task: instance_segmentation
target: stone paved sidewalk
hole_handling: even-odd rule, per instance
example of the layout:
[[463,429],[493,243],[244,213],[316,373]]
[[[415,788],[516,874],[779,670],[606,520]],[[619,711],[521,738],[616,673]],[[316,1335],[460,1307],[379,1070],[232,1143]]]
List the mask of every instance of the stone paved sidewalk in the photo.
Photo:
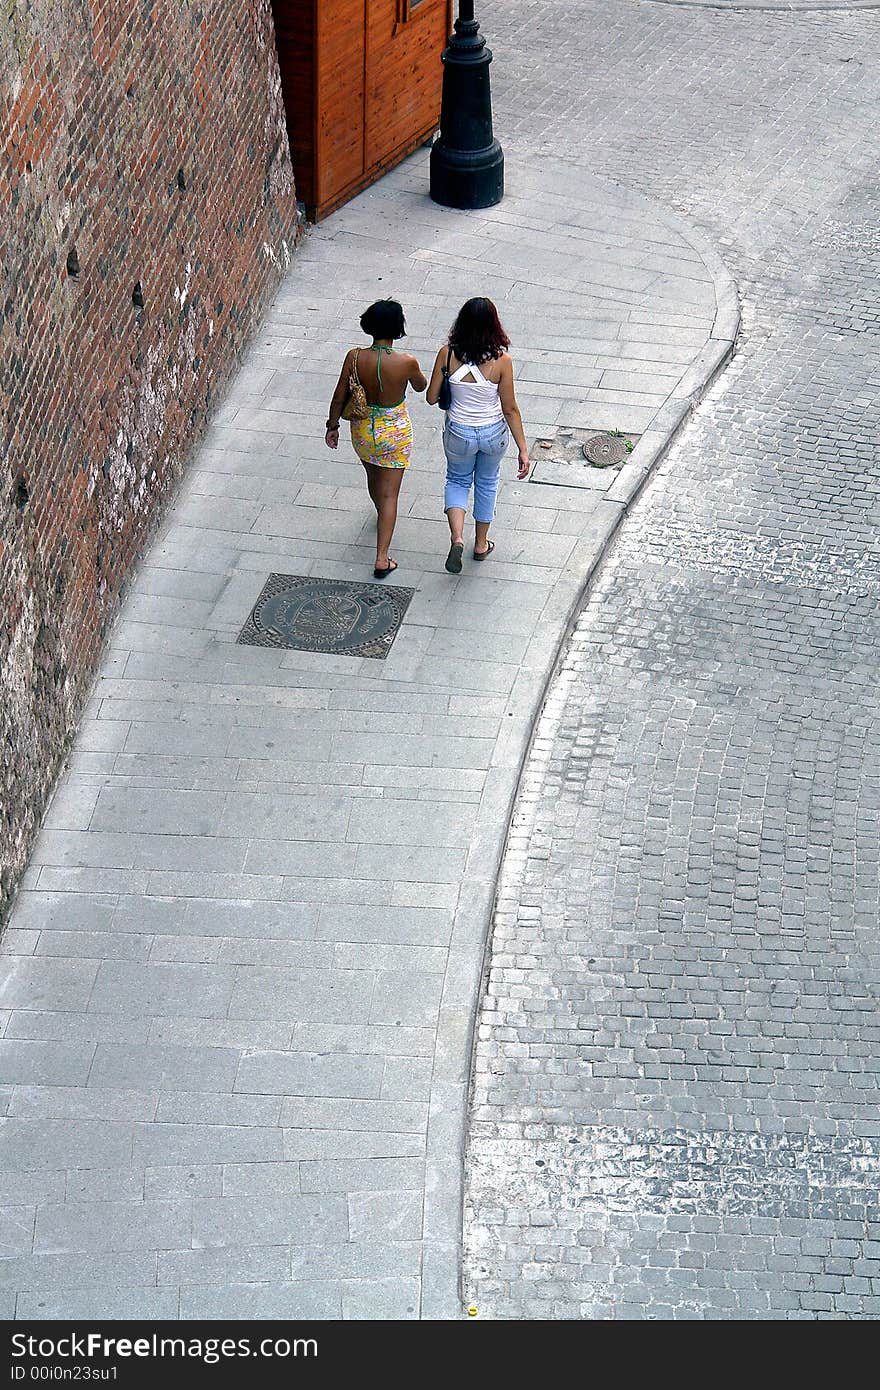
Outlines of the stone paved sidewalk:
[[608,473],[584,491],[515,483],[510,458],[491,564],[446,575],[437,412],[416,403],[417,459],[403,486],[396,583],[416,589],[402,630],[385,662],[237,646],[234,640],[270,572],[370,579],[372,521],[360,467],[345,445],[333,456],[322,445],[327,400],[361,308],[377,295],[399,295],[408,310],[410,345],[427,361],[461,300],[478,290],[496,298],[514,339],[521,402],[531,437],[568,423],[643,431],[688,379],[716,324],[716,279],[683,226],[638,195],[523,151],[509,163],[509,193],[500,208],[476,215],[445,212],[427,201],[424,152],[308,237],[133,589],[115,631],[67,773],[51,807],[4,943],[0,1188],[4,1205],[3,1312],[21,1317],[400,1317],[458,1315],[461,1151],[473,1008],[495,877],[520,761],[558,643],[584,578],[622,507]]
[[[585,144],[594,166],[664,199],[717,235],[744,297],[745,330],[732,363],[620,530],[552,687],[522,784],[501,882],[476,1060],[466,1222],[466,1291],[483,1315],[507,1318],[872,1318],[880,1314],[880,1120],[878,1114],[880,859],[880,709],[876,676],[880,587],[880,421],[877,136],[880,16],[867,12],[774,14],[658,5],[544,3],[491,8],[500,41],[514,46],[518,13],[527,10],[534,26],[529,54],[504,71],[512,91],[528,80],[542,95],[537,108],[516,118],[522,138],[573,159]],[[637,68],[637,76],[615,107],[606,100]],[[578,129],[560,114],[580,98]],[[604,74],[598,91],[582,80],[585,68]]]

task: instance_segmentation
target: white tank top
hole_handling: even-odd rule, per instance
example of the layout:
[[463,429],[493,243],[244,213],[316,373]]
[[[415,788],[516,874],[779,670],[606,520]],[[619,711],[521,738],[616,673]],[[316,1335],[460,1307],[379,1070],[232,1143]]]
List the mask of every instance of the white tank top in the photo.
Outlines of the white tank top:
[[[464,363],[449,376],[452,400],[448,413],[450,423],[474,427],[492,424],[504,420],[504,415],[500,400],[499,386],[485,376],[478,365]],[[469,373],[474,380],[463,380]]]

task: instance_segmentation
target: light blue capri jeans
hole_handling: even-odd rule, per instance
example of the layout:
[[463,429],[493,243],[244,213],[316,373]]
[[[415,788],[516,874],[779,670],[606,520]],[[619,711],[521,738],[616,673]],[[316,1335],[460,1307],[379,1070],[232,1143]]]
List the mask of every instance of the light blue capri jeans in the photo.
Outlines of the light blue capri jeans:
[[473,517],[475,521],[487,523],[493,520],[500,475],[501,460],[508,446],[510,435],[506,421],[496,422],[483,426],[468,426],[450,423],[448,418],[443,433],[443,444],[447,462],[447,472],[444,499],[444,510],[457,507],[467,510],[471,486],[474,491]]

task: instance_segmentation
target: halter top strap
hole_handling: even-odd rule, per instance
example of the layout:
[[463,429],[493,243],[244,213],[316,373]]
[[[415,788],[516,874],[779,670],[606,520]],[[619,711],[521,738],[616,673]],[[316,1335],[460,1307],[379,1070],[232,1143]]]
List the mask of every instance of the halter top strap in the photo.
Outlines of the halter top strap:
[[[382,353],[390,353],[394,350],[388,346],[375,344],[371,345],[377,354],[376,368],[379,393],[381,394],[382,390],[381,365],[381,357]],[[406,390],[401,400],[395,405],[390,407],[378,405],[370,406],[371,414],[388,409],[397,409],[402,404],[406,397]]]
[[382,389],[381,368],[381,354],[384,352],[390,353],[392,349],[384,345],[372,344],[377,354],[376,368],[378,384],[380,393]]

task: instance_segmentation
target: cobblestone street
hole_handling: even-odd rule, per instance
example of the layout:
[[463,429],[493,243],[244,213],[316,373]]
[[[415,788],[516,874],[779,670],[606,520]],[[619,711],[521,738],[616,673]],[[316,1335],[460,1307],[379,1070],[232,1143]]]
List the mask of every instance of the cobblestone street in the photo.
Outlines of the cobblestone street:
[[520,790],[500,886],[477,1052],[467,1171],[465,1293],[482,1315],[506,1318],[872,1317],[880,1313],[880,1121],[877,1109],[880,785],[876,651],[880,636],[878,282],[876,149],[880,15],[861,9],[786,14],[653,3],[536,3],[487,6],[486,27],[516,60],[502,82],[530,92],[503,141],[530,140],[651,194],[714,235],[743,294],[744,324],[736,355],[628,518],[584,610],[542,716]]

